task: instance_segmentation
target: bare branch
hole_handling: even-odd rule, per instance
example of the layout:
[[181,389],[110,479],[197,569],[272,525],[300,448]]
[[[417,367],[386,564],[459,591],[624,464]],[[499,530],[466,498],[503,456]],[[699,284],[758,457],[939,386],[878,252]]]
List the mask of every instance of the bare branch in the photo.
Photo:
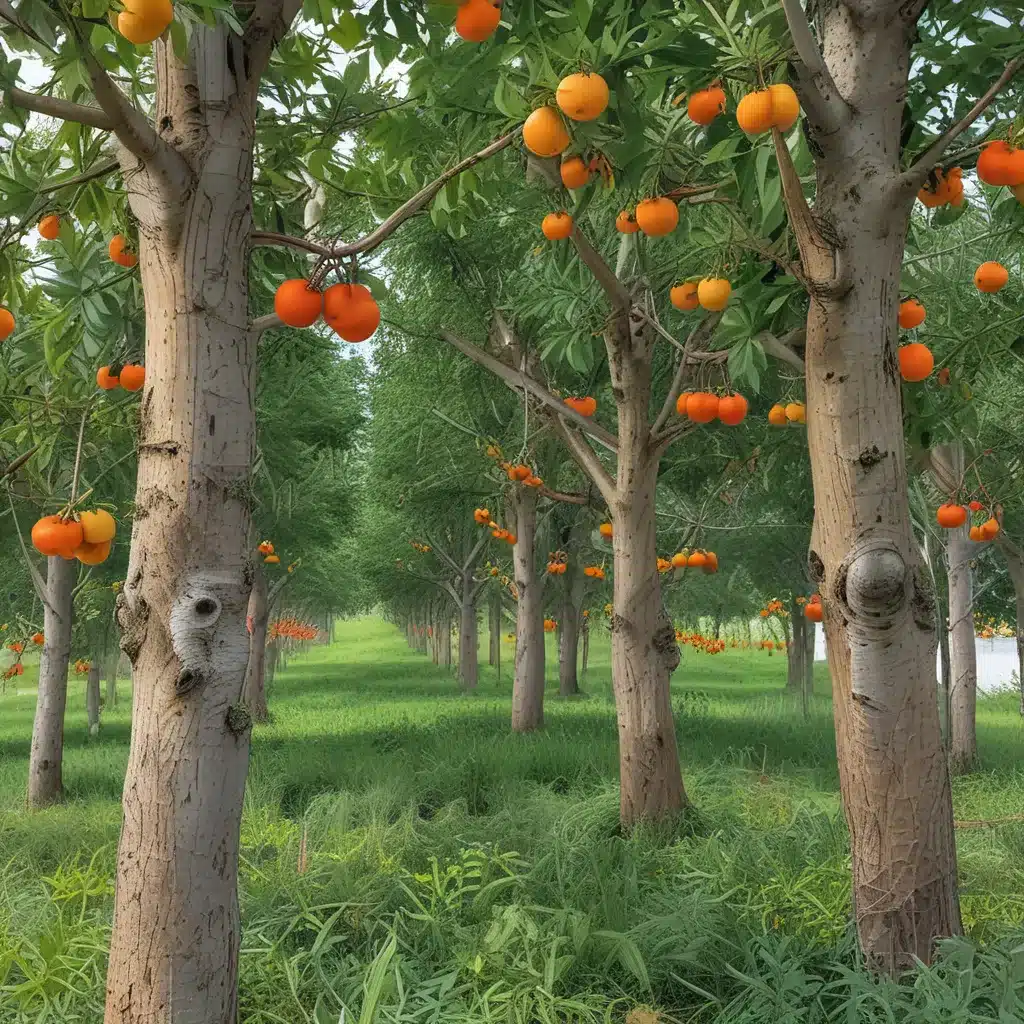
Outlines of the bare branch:
[[553,428],[566,446],[578,465],[591,479],[598,488],[606,504],[612,508],[616,495],[616,483],[595,452],[581,435],[570,428],[562,416],[552,414],[551,419]]
[[682,388],[689,359],[695,354],[694,350],[705,347],[721,317],[720,311],[706,315],[693,330],[684,345],[675,344],[682,349],[682,355],[673,381],[661,410],[651,429],[651,440],[656,442],[657,436],[670,417]]
[[249,328],[250,332],[258,335],[269,330],[284,326],[284,324],[276,314],[270,314],[254,319],[250,324]]
[[581,259],[604,290],[615,307],[625,310],[629,307],[631,300],[630,292],[623,282],[617,277],[611,268],[578,227],[574,223],[571,238]]
[[110,160],[102,163],[93,168],[75,176],[59,180],[42,185],[36,190],[36,194],[41,196],[48,195],[65,188],[81,185],[107,176],[119,170],[121,164],[116,160]]
[[840,95],[813,34],[801,0],[781,0],[798,59],[797,70],[802,85],[801,98],[813,122],[826,133],[831,133],[839,127],[848,108]]
[[274,245],[287,246],[333,259],[341,259],[373,250],[389,237],[395,230],[425,207],[448,182],[460,174],[508,147],[521,130],[517,128],[478,152],[455,165],[421,190],[404,203],[364,238],[346,245],[328,246],[307,239],[274,232],[254,231],[251,235],[252,245]]
[[0,473],[0,479],[3,479],[16,473],[21,467],[25,465],[28,461],[38,450],[38,445],[33,447],[10,462]]
[[590,419],[578,413],[552,394],[540,383],[525,373],[497,359],[482,349],[446,330],[441,330],[441,337],[465,355],[498,376],[511,388],[529,393],[558,415],[570,420],[583,431],[611,451],[616,452],[618,447],[617,438]]
[[244,30],[242,42],[248,66],[249,82],[258,82],[267,66],[273,51],[288,32],[302,5],[300,0],[256,0]]
[[114,120],[101,108],[74,103],[57,97],[36,94],[17,88],[9,88],[5,94],[7,101],[13,106],[62,120],[77,123],[103,131],[114,131]]
[[481,532],[481,537],[474,546],[463,565],[462,570],[463,575],[470,573],[475,566],[481,555],[488,541],[488,536],[486,532]]
[[268,611],[273,608],[275,603],[280,594],[291,578],[291,575],[286,573],[279,578],[268,591],[267,602]]
[[988,107],[1007,83],[1011,81],[1024,65],[1024,54],[1009,62],[998,79],[962,119],[952,126],[929,147],[899,179],[898,185],[901,189],[918,190],[951,143],[970,127],[974,122]]
[[588,494],[572,493],[556,491],[543,485],[538,489],[541,496],[553,501],[584,506],[591,504],[591,496]]
[[802,372],[805,372],[805,362],[794,350],[791,345],[800,343],[801,340],[806,338],[806,328],[800,328],[788,333],[781,339],[768,331],[763,331],[756,336],[766,353],[791,365]]

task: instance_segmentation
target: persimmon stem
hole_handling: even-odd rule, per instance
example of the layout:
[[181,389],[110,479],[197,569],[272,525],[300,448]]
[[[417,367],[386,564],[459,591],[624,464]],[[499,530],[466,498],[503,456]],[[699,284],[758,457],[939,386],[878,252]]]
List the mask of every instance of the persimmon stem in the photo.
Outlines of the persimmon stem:
[[75,505],[76,501],[80,470],[85,428],[88,417],[95,395],[93,395],[87,403],[82,415],[78,436],[71,491],[69,505],[69,509]]

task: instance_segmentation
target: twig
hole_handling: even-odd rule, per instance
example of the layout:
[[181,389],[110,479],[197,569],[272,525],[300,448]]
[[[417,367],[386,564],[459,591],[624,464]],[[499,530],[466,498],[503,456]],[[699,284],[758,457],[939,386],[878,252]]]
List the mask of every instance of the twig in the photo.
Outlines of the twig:
[[624,310],[630,305],[631,297],[628,289],[576,225],[574,224],[570,237],[574,244],[581,259],[604,290],[614,306]]
[[48,599],[45,582],[32,561],[21,530],[14,505],[10,484],[8,482],[7,491],[8,501],[12,517],[25,563],[29,572],[32,583],[37,596],[48,609],[55,614],[54,610]]
[[721,317],[721,313],[716,312],[704,317],[691,333],[682,349],[682,354],[678,368],[659,414],[651,428],[651,440],[656,442],[657,436],[669,419],[674,408],[685,378],[687,364],[694,354],[694,350],[699,344],[702,348],[710,338]]
[[25,465],[28,461],[38,450],[38,446],[34,446],[30,449],[16,458],[4,469],[0,473],[0,479],[3,479],[16,473],[21,467]]
[[256,318],[250,323],[249,332],[259,335],[268,330],[283,326],[285,325],[276,314],[270,314]]
[[605,502],[609,507],[613,507],[617,491],[616,483],[595,452],[580,434],[574,432],[567,424],[564,417],[555,414],[551,416],[552,426],[582,470],[587,474],[598,488]]
[[47,196],[54,192],[58,192],[63,188],[67,188],[71,185],[83,185],[98,178],[104,178],[109,174],[113,174],[121,165],[115,160],[109,160],[81,174],[77,174],[72,178],[65,178],[61,181],[52,181],[36,189],[36,196]]
[[85,429],[86,424],[95,396],[94,394],[89,400],[83,412],[79,430],[74,467],[69,507],[73,507],[76,501]]
[[336,260],[373,250],[389,237],[396,229],[426,206],[450,180],[509,146],[521,130],[517,128],[446,171],[404,203],[364,238],[346,245],[328,246],[307,239],[274,232],[254,231],[250,237],[253,245],[276,245],[287,246]]
[[985,111],[1002,89],[1017,73],[1024,65],[1024,54],[1010,61],[998,79],[962,119],[952,126],[930,146],[898,180],[899,188],[918,190],[950,144],[972,125],[977,118]]

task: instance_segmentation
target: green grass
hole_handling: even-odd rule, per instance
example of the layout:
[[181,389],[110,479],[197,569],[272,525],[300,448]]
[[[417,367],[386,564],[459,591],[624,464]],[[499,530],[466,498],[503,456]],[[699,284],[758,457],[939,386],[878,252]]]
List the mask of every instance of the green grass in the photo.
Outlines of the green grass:
[[[621,835],[617,823],[617,753],[607,643],[598,632],[584,698],[559,701],[552,645],[545,731],[526,737],[509,733],[511,680],[484,668],[479,693],[461,696],[452,677],[407,648],[396,629],[373,618],[339,624],[337,642],[292,662],[270,693],[273,722],[256,730],[242,831],[241,1021],[335,1024],[344,1005],[349,1020],[472,1022],[622,1021],[636,1007],[654,1007],[663,1021],[790,1022],[1016,1021],[1024,1018],[1024,824],[958,831],[963,907],[970,940],[950,943],[940,964],[898,984],[873,980],[857,969],[850,928],[848,841],[839,806],[827,673],[819,670],[809,721],[783,692],[785,657],[731,649],[714,657],[686,650],[672,690],[686,783],[697,810],[676,826]],[[95,1022],[102,1014],[103,980],[130,715],[127,699],[105,715],[99,740],[87,740],[83,681],[72,677],[64,769],[67,804],[30,817],[22,807],[34,698],[31,667],[20,682],[23,693],[0,701],[0,1022]],[[1024,734],[1011,697],[985,699],[978,710],[983,769],[954,783],[957,818],[984,819],[1024,813],[1024,774],[1018,764]],[[305,832],[306,871],[299,871]]]

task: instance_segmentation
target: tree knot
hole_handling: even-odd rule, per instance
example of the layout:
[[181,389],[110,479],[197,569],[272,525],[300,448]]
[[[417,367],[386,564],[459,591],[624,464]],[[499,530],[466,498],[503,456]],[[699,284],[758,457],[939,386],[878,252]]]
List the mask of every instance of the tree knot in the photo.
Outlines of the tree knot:
[[226,723],[227,727],[232,734],[236,736],[241,736],[250,730],[252,725],[252,719],[249,711],[244,704],[229,706],[226,716]]
[[886,542],[877,542],[854,554],[845,567],[845,572],[841,571],[837,585],[846,591],[841,596],[853,613],[876,617],[894,614],[905,598],[907,575],[907,568],[903,558],[894,546]]

